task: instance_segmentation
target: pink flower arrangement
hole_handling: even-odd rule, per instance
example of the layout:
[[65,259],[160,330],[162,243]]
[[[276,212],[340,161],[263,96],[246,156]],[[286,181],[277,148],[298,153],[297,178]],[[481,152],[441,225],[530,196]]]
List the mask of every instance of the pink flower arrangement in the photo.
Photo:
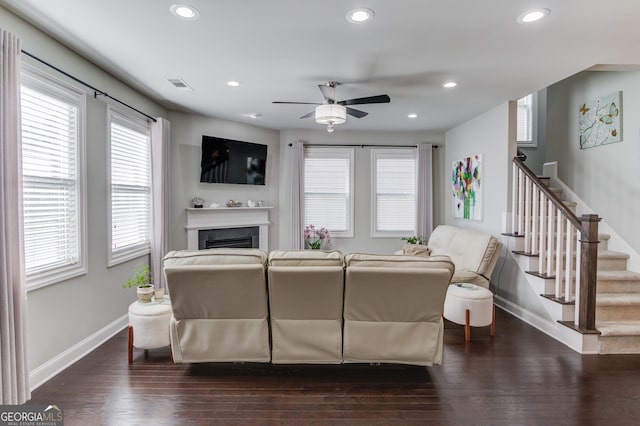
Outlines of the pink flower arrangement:
[[314,225],[311,224],[304,227],[304,237],[305,241],[311,249],[321,249],[323,245],[325,245],[331,242],[330,233],[328,229],[323,227],[316,229]]

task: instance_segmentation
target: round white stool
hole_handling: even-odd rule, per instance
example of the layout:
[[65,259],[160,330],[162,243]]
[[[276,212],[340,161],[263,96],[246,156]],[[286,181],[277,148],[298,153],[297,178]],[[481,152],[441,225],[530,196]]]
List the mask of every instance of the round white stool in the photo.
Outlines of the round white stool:
[[133,347],[146,350],[162,347],[170,345],[169,329],[172,312],[170,301],[166,299],[160,302],[141,303],[137,301],[133,302],[129,307],[128,312],[129,315],[128,356],[129,365],[133,360]]
[[479,327],[487,326],[491,325],[491,336],[495,336],[495,309],[493,303],[493,293],[487,289],[473,284],[463,283],[456,283],[448,287],[444,305],[443,316],[448,320],[461,325],[465,325],[465,340],[470,341],[470,326]]

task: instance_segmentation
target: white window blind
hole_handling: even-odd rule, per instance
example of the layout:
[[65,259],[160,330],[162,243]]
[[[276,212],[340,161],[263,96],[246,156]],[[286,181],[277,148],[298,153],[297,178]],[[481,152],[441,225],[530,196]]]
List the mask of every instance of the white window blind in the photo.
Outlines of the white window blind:
[[33,289],[86,273],[84,230],[85,216],[84,177],[83,170],[85,94],[80,91],[30,68],[26,65],[22,74],[21,101],[24,247],[25,267],[28,288]]
[[537,94],[530,94],[517,100],[517,141],[520,146],[535,146],[536,144],[535,138],[536,134],[535,128],[537,120],[535,114],[536,102]]
[[110,107],[109,113],[110,173],[110,255],[109,264],[112,265],[148,253],[150,249],[151,209],[151,173],[150,134],[149,127],[146,121],[129,116]]
[[373,236],[400,236],[415,233],[416,223],[416,161],[414,149],[373,149],[372,154],[373,194],[372,198],[373,202],[372,210],[373,214]]
[[304,179],[305,200],[304,198],[305,225],[313,224],[317,227],[325,227],[330,230],[332,236],[353,237],[353,163],[354,153],[353,149],[323,148],[305,148]]

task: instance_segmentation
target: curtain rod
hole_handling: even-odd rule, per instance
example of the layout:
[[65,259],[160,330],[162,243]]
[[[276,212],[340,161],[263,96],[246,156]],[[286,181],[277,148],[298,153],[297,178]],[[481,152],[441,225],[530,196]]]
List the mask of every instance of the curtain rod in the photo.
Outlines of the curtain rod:
[[157,119],[121,101],[120,100],[109,95],[105,92],[83,81],[53,65],[30,53],[26,51],[21,49],[21,52],[39,62],[49,67],[71,79],[93,90],[95,99],[99,95],[100,95],[110,99],[140,114],[153,121],[153,122],[157,122]]
[[[363,148],[368,147],[373,147],[394,148],[417,148],[417,145],[396,145],[374,144],[303,144],[304,147],[359,147]],[[439,148],[439,145],[435,144],[432,144],[432,148],[435,149]],[[294,144],[290,143],[287,145],[290,147]]]

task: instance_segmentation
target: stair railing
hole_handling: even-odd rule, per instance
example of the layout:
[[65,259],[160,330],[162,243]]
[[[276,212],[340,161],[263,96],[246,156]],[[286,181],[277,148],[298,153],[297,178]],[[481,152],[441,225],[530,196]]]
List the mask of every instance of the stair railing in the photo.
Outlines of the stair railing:
[[537,271],[527,271],[532,274],[547,279],[555,278],[555,290],[554,299],[562,303],[575,303],[575,317],[573,322],[562,322],[583,333],[597,332],[595,325],[597,263],[598,233],[599,215],[586,214],[578,218],[518,157],[513,159],[512,231],[513,235],[524,237],[524,255],[539,257]]

